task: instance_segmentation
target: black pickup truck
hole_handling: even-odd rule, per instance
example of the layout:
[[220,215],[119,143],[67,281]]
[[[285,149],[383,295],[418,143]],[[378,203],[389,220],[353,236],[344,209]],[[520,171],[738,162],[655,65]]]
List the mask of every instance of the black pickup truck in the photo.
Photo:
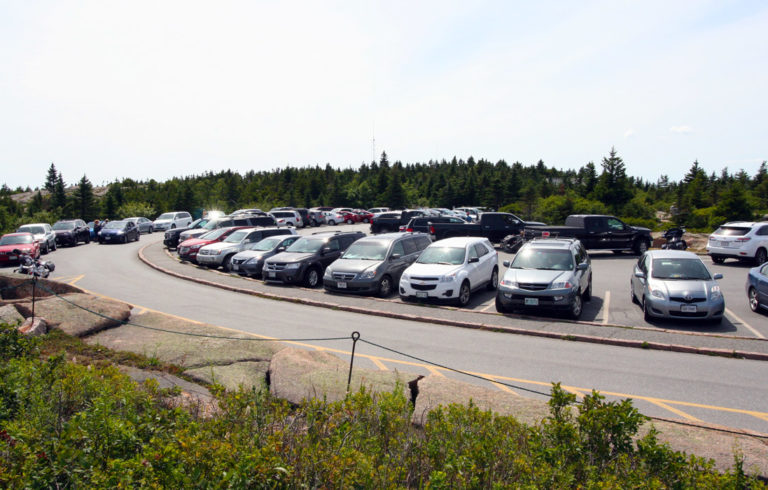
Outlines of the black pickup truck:
[[553,237],[576,238],[580,240],[586,249],[593,250],[611,250],[618,254],[622,251],[629,250],[639,255],[645,252],[649,247],[652,241],[649,228],[629,226],[616,217],[604,215],[571,215],[566,218],[564,226],[526,226],[524,232],[526,240],[538,237]]
[[404,210],[402,211],[393,211],[382,213],[373,217],[370,224],[370,232],[373,234],[395,232],[399,231],[400,227],[407,224],[412,218],[426,215],[422,210]]
[[520,234],[527,225],[543,225],[543,223],[535,222],[526,222],[511,213],[489,212],[485,213],[481,213],[477,222],[469,223],[434,223],[431,225],[430,232],[436,240],[452,237],[463,236],[467,236],[484,237],[495,243],[500,243],[507,236]]

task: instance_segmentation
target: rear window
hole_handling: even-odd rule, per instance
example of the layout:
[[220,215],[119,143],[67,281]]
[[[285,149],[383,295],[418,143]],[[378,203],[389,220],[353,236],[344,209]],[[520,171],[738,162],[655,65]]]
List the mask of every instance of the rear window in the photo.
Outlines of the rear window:
[[720,226],[714,233],[715,235],[728,236],[743,236],[747,234],[752,229],[748,227],[722,226]]

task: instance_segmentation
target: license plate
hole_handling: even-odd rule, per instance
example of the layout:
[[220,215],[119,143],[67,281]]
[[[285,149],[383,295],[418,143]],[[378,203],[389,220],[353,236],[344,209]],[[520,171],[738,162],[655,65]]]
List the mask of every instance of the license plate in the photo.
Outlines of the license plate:
[[416,292],[416,297],[419,298],[427,298],[428,296],[429,295],[425,292]]
[[337,287],[341,289],[343,289],[347,288],[347,283],[345,282],[337,282]]
[[540,303],[539,302],[538,298],[525,298],[524,300],[524,304],[527,305],[532,306],[536,306]]
[[697,306],[695,305],[681,305],[681,312],[686,313],[693,313],[697,312]]
[[272,278],[276,277],[276,273],[274,272],[268,272],[268,277]]
[[231,270],[235,271],[239,270],[239,266],[235,264],[233,264],[232,263]]

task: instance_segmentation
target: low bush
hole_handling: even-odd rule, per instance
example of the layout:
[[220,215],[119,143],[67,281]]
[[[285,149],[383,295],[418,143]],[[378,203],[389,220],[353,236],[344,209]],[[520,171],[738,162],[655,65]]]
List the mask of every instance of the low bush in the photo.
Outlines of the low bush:
[[472,405],[451,405],[431,412],[423,429],[411,425],[412,406],[400,387],[391,393],[375,394],[362,390],[335,404],[313,399],[295,408],[262,392],[241,390],[232,394],[214,386],[219,402],[218,416],[200,419],[179,408],[167,408],[163,402],[165,393],[151,380],[139,386],[110,365],[80,365],[65,361],[65,355],[39,356],[35,342],[22,338],[10,327],[1,327],[0,342],[0,486],[8,488],[45,487],[99,488],[114,487],[220,488],[277,487],[391,488],[412,487],[451,488],[674,487],[732,488],[761,487],[760,482],[746,478],[738,463],[732,472],[717,473],[710,462],[683,455],[658,442],[654,431],[636,440],[638,427],[645,420],[628,400],[609,402],[594,392],[577,405],[575,396],[553,385],[549,417],[536,426],[525,426],[512,417],[496,415]]

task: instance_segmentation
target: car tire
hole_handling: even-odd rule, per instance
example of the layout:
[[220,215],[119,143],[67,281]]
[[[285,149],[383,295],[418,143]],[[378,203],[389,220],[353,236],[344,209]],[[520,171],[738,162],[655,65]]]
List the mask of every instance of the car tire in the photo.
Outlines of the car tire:
[[90,234],[86,236],[85,243],[88,244],[89,244],[91,240],[90,235]]
[[47,255],[49,252],[50,251],[47,242],[46,243],[44,250],[41,246],[41,253],[45,255]]
[[649,245],[647,241],[643,239],[640,239],[635,242],[633,249],[636,255],[641,255],[647,251],[649,247]]
[[333,219],[329,219],[327,222],[327,224],[331,226],[335,226],[336,224],[334,220]]
[[639,303],[634,293],[631,282],[630,281],[630,286],[629,290],[631,302],[633,304],[637,304]]
[[306,287],[313,289],[317,287],[320,283],[321,276],[319,270],[315,267],[310,267],[305,274],[305,278],[304,282]]
[[644,318],[645,322],[652,323],[654,319],[653,318],[650,314],[649,309],[649,308],[645,299],[644,297],[642,301],[642,306]]
[[469,282],[465,280],[461,285],[459,289],[459,293],[456,302],[459,307],[464,307],[468,305],[470,301],[471,297],[471,290]]
[[173,223],[170,227],[170,229],[175,229],[176,227],[175,223],[174,225]]
[[724,263],[725,258],[720,256],[713,256],[715,255],[711,256],[712,261],[716,264],[720,264]]
[[52,248],[53,251],[56,251],[57,249],[57,245],[55,241],[54,242]]
[[760,248],[756,251],[755,258],[756,265],[761,265],[767,261],[768,261],[768,251],[767,253],[765,248]]
[[125,234],[122,238],[122,243],[124,244],[128,243],[128,238]]
[[345,222],[350,225],[353,224],[353,220],[351,219],[347,219]]
[[393,290],[393,283],[391,277],[387,275],[384,275],[379,283],[378,292],[379,297],[385,298],[391,295]]
[[499,280],[498,273],[499,275],[498,267],[495,266],[492,272],[491,277],[487,286],[487,290],[489,291],[493,291],[497,289]]
[[587,302],[591,301],[592,297],[592,277],[590,276],[588,283],[587,289],[584,292],[582,296],[583,302]]
[[573,298],[569,310],[569,315],[572,319],[577,320],[579,319],[583,311],[583,303],[581,295],[577,294]]
[[749,307],[754,312],[758,312],[760,308],[757,291],[754,287],[750,287],[747,294]]
[[234,255],[228,255],[223,259],[222,264],[222,269],[227,273],[231,272],[232,267],[231,262],[232,256]]
[[510,313],[511,309],[505,306],[502,302],[497,295],[495,301],[495,307],[497,312],[502,313]]

